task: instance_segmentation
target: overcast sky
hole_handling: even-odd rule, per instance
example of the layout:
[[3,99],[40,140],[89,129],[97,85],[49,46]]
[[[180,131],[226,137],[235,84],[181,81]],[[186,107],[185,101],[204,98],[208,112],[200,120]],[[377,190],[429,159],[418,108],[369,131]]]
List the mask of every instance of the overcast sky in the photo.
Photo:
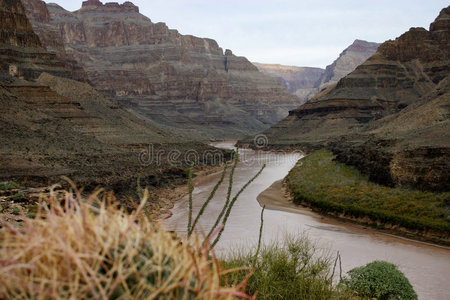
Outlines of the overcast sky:
[[[172,29],[177,29],[180,33],[215,39],[223,49],[232,49],[234,54],[247,57],[251,62],[276,63],[287,65],[324,67],[334,61],[342,51],[356,39],[378,42],[394,39],[412,27],[423,27],[428,29],[430,24],[438,15],[441,9],[449,5],[448,0],[132,0],[140,8],[140,12],[155,22],[164,22]],[[82,1],[72,0],[46,0],[46,2],[54,2],[71,11],[79,9]]]

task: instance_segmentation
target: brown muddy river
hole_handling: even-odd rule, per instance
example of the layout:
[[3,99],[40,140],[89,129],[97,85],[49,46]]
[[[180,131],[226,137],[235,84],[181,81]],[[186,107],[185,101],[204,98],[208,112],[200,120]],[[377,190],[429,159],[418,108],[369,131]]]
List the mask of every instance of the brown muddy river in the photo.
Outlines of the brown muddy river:
[[[420,299],[429,300],[441,300],[450,299],[450,250],[373,232],[338,223],[332,220],[327,220],[318,215],[292,213],[266,209],[264,216],[264,222],[263,241],[267,243],[281,238],[286,232],[296,234],[306,234],[311,239],[317,242],[319,246],[333,254],[340,252],[342,260],[342,267],[344,272],[375,260],[383,260],[396,264],[405,274],[412,284]],[[241,194],[232,211],[224,232],[216,249],[219,255],[227,252],[234,248],[249,248],[256,244],[259,232],[261,208],[257,200],[258,195],[269,187],[276,181],[283,179],[300,158],[300,154],[290,153],[284,154],[240,149],[240,155],[241,161],[236,169],[234,180],[233,195],[252,177],[258,172],[262,165],[266,163],[267,167],[259,177]],[[199,230],[207,231],[214,223],[222,207],[226,197],[228,183],[226,179],[218,191],[199,223]],[[194,180],[195,187],[193,195],[194,203],[194,217],[219,178],[221,174],[212,174]],[[186,232],[188,209],[188,197],[176,203],[173,209],[173,216],[165,222],[167,227],[182,234]],[[214,146],[225,148],[232,148],[232,143],[218,143]]]

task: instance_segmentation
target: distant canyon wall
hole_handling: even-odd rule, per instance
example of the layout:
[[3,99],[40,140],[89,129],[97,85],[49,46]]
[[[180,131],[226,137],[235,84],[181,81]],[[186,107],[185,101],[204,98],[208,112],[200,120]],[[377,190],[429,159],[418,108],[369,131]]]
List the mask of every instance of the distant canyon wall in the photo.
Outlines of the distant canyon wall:
[[294,94],[300,98],[304,103],[308,98],[309,96],[317,92],[316,84],[322,77],[325,71],[324,69],[319,68],[303,67],[289,66],[274,64],[269,64],[253,63],[260,71],[267,75],[275,78],[292,94]]
[[335,61],[324,69],[317,68],[277,65],[253,63],[261,72],[278,79],[281,84],[292,94],[297,95],[303,103],[311,98],[320,91],[336,83],[341,79],[353,71],[376,52],[380,44],[359,40],[355,40],[350,46],[345,49]]
[[370,42],[356,39],[350,46],[346,48],[334,62],[330,65],[326,67],[325,71],[322,75],[320,79],[316,83],[316,87],[319,91],[323,89],[332,84],[336,83],[347,75],[354,71],[357,67],[363,63],[374,54],[375,54],[378,48],[382,44]]

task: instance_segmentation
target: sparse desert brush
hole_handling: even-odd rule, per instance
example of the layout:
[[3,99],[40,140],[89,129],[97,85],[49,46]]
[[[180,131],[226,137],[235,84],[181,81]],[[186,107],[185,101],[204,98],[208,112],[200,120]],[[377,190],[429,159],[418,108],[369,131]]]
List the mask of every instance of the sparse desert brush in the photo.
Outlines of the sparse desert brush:
[[99,191],[83,199],[79,192],[63,192],[60,197],[53,191],[48,196],[44,196],[34,219],[23,218],[23,224],[19,226],[3,222],[0,231],[0,299],[84,299],[88,298],[103,299],[220,299],[251,298],[240,291],[245,289],[243,283],[232,286],[223,286],[222,275],[232,271],[222,269],[208,244],[194,234],[186,241],[182,241],[159,225],[147,219],[143,211],[145,200],[132,213],[128,213],[112,204],[112,195],[99,196]]

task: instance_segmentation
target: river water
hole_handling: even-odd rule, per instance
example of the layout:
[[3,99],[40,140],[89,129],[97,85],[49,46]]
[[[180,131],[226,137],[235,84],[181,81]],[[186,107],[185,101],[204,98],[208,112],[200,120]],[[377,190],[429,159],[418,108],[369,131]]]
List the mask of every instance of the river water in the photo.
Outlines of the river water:
[[[293,213],[266,209],[264,216],[263,242],[268,243],[281,238],[286,233],[301,234],[306,235],[323,249],[333,254],[339,251],[342,259],[342,268],[345,272],[355,267],[364,265],[375,260],[383,260],[396,264],[403,273],[408,277],[420,299],[429,300],[450,300],[450,250],[382,234],[346,225],[317,215]],[[234,206],[222,237],[215,250],[219,255],[227,252],[235,248],[249,248],[257,243],[259,232],[261,208],[256,197],[276,181],[284,178],[302,156],[297,153],[274,153],[240,149],[240,162],[235,172],[233,188],[233,195],[252,177],[256,174],[264,163],[268,166],[259,177],[243,192]],[[206,233],[214,223],[225,201],[228,187],[228,176],[198,223],[197,229]],[[193,204],[195,216],[220,177],[220,174],[212,174],[194,180]],[[181,234],[186,233],[188,210],[188,196],[175,204],[172,217],[165,222],[166,227]],[[232,143],[218,143],[214,146],[225,148],[232,148]]]

